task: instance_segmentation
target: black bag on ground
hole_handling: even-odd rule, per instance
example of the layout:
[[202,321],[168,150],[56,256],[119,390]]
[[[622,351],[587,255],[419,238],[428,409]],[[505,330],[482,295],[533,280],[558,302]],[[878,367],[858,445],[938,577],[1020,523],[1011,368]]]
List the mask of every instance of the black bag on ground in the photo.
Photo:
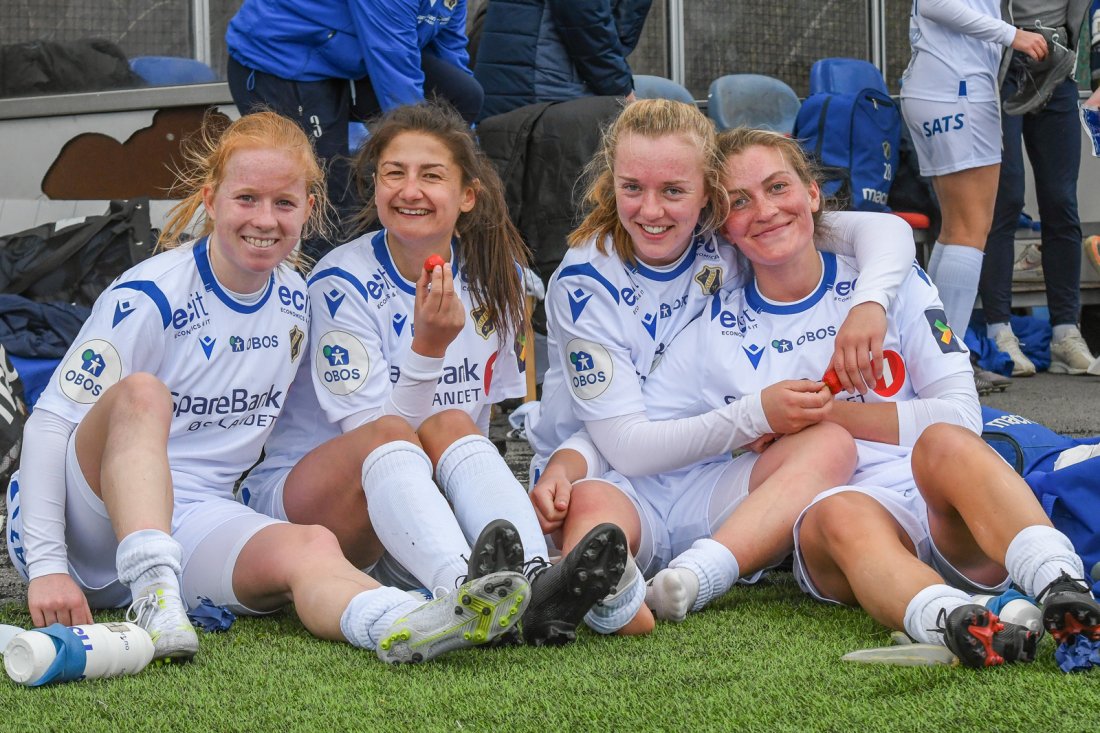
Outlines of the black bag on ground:
[[106,214],[88,217],[58,229],[56,223],[44,224],[18,233],[0,237],[0,292],[20,295],[39,302],[59,301],[90,306],[118,275],[149,256],[155,245],[147,198],[112,202]]
[[23,399],[23,389],[17,373],[7,356],[4,347],[0,344],[0,492],[6,491],[10,477],[17,467],[21,449],[23,430],[26,419],[27,412]]

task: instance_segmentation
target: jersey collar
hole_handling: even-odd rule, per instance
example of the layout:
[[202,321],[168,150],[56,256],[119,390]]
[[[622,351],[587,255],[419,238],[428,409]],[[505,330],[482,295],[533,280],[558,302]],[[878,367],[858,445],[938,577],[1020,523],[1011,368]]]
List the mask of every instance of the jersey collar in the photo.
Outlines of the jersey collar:
[[193,255],[198,272],[206,290],[214,293],[217,298],[232,310],[241,313],[252,313],[258,311],[266,302],[272,291],[275,279],[274,272],[270,275],[264,292],[260,298],[253,303],[243,304],[233,298],[220,284],[214,274],[210,261],[208,248],[209,237],[202,237],[193,248]]
[[[386,230],[382,229],[372,237],[372,248],[376,258],[392,281],[399,289],[408,294],[415,296],[415,282],[410,282],[400,274],[394,263],[386,241]],[[451,238],[451,253],[452,275],[457,282],[461,274],[457,256],[457,238]]]
[[758,312],[789,315],[806,311],[818,303],[827,292],[833,289],[837,271],[836,255],[830,252],[818,252],[823,264],[823,273],[818,285],[813,292],[801,300],[791,303],[775,303],[764,298],[758,291],[755,278],[745,286],[745,297],[748,307]]
[[692,267],[696,258],[698,251],[706,242],[707,238],[696,233],[693,237],[691,242],[682,256],[680,261],[668,269],[655,269],[646,265],[639,260],[635,260],[635,265],[629,269],[650,280],[657,281],[669,281],[674,280]]

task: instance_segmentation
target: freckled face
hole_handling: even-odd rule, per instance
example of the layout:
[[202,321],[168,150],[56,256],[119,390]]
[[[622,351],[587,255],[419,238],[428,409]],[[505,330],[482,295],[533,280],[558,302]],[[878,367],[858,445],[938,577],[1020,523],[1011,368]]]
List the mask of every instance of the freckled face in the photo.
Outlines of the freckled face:
[[700,215],[707,203],[703,171],[703,156],[697,144],[684,135],[669,135],[653,138],[627,133],[619,139],[614,161],[614,175],[617,211],[622,224],[634,243],[637,258],[646,264],[658,266],[675,262],[687,248]]

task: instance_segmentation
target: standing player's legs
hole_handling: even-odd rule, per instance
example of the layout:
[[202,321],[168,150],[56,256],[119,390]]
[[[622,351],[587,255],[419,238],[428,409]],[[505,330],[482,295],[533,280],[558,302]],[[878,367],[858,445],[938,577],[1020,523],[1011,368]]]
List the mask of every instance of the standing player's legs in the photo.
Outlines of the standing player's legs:
[[968,578],[983,584],[1004,575],[1005,570],[1014,583],[1044,604],[1044,624],[1059,641],[1073,640],[1080,633],[1094,640],[1100,639],[1100,605],[1091,597],[1082,562],[1068,538],[1053,527],[1026,483],[977,435],[956,426],[941,424],[928,427],[915,444],[912,460],[914,478],[928,505],[929,526],[935,546],[946,561]]
[[118,541],[116,564],[119,580],[130,588],[139,624],[149,631],[154,641],[155,657],[191,658],[197,651],[198,641],[182,603],[177,576],[181,573],[182,549],[172,536],[173,490],[167,448],[173,405],[171,394],[165,385],[148,373],[134,373],[106,390],[76,429],[75,450],[81,473],[91,490],[102,500]]
[[999,175],[1000,164],[963,170],[933,177],[933,186],[940,204],[942,216],[941,234],[934,248],[940,250],[934,272],[929,273],[937,287],[950,325],[958,333],[965,334],[977,295],[984,249],[991,225]]
[[823,423],[784,437],[768,446],[760,456],[748,455],[735,460],[734,465],[752,462],[749,477],[726,470],[713,491],[709,510],[712,521],[722,521],[710,538],[700,539],[670,562],[653,580],[650,601],[658,618],[681,622],[688,612],[701,610],[706,604],[725,593],[739,578],[751,576],[782,561],[793,549],[792,528],[799,515],[818,493],[848,481],[856,465],[856,449],[851,435],[837,424]]
[[427,589],[453,590],[456,579],[467,572],[461,557],[470,553],[470,545],[464,537],[447,502],[432,479],[432,465],[412,428],[399,417],[386,416],[332,439],[309,452],[292,468],[282,487],[282,505],[288,520],[297,524],[319,524],[331,530],[338,539],[345,557],[356,567],[367,567],[377,561],[385,549]]
[[448,410],[436,414],[424,421],[418,432],[426,452],[436,467],[436,475],[466,537],[473,540],[493,521],[502,518],[511,522],[519,532],[531,578],[532,600],[523,620],[524,639],[533,644],[564,644],[575,639],[575,627],[594,602],[606,595],[622,574],[625,561],[625,543],[618,528],[604,527],[572,548],[563,548],[566,556],[553,567],[547,563],[548,548],[533,507],[526,493],[492,443],[484,436],[466,412]]

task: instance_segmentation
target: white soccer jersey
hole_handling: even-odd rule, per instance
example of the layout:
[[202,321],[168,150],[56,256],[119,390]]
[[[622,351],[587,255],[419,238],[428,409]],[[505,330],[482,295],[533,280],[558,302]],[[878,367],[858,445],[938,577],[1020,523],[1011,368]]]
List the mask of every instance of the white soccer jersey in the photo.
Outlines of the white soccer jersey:
[[673,337],[702,310],[710,297],[722,288],[740,285],[742,268],[735,249],[711,236],[696,236],[679,262],[667,268],[654,269],[640,262],[631,267],[620,260],[607,240],[607,254],[600,254],[594,240],[568,251],[549,284],[546,300],[549,366],[545,377],[539,410],[528,417],[526,434],[537,456],[548,456],[581,426],[581,421],[605,419],[646,410],[641,386]]
[[[952,101],[964,95],[974,102],[986,102],[998,99],[997,75],[1003,48],[1010,46],[1015,35],[1015,28],[1001,19],[1001,9],[999,0],[914,0],[910,21],[911,61],[902,78],[901,96],[938,101]],[[930,130],[928,135],[946,131],[961,123],[956,119],[944,118],[942,129]]]
[[[313,304],[309,365],[313,389],[307,390],[303,375],[296,380],[287,412],[268,445],[268,458],[291,466],[299,457],[339,432],[339,420],[360,413],[380,415],[412,345],[415,283],[405,279],[394,266],[383,230],[365,235],[333,250],[318,263],[309,279],[309,293]],[[446,350],[443,372],[433,397],[432,414],[449,409],[463,410],[477,422],[494,402],[525,395],[526,386],[514,336],[503,337],[485,325],[485,310],[475,304],[460,261],[452,255],[457,293],[468,314],[464,328]]]
[[194,500],[214,495],[232,499],[233,484],[256,460],[281,411],[288,388],[307,345],[309,303],[304,280],[287,265],[274,271],[262,296],[253,303],[241,303],[219,285],[211,269],[206,238],[147,260],[124,273],[96,302],[90,316],[38,402],[39,407],[78,424],[102,393],[122,378],[137,372],[150,372],[171,390],[174,405],[167,448],[176,500]]
[[[648,417],[653,421],[695,416],[759,391],[783,379],[820,379],[831,363],[836,333],[848,313],[858,272],[849,259],[821,252],[825,272],[813,293],[797,303],[776,303],[766,300],[750,282],[744,289],[714,296],[704,314],[680,332],[644,386]],[[843,393],[836,398],[867,402],[900,402],[917,398],[926,389],[948,376],[971,370],[968,352],[950,328],[935,290],[924,271],[914,264],[888,313],[888,328],[884,343],[884,376],[873,390],[862,396]],[[911,448],[859,441],[859,468],[851,483],[893,485],[898,480],[889,466],[902,457],[906,471]],[[648,497],[658,506],[675,497]],[[647,482],[643,480],[634,483],[643,494]]]

